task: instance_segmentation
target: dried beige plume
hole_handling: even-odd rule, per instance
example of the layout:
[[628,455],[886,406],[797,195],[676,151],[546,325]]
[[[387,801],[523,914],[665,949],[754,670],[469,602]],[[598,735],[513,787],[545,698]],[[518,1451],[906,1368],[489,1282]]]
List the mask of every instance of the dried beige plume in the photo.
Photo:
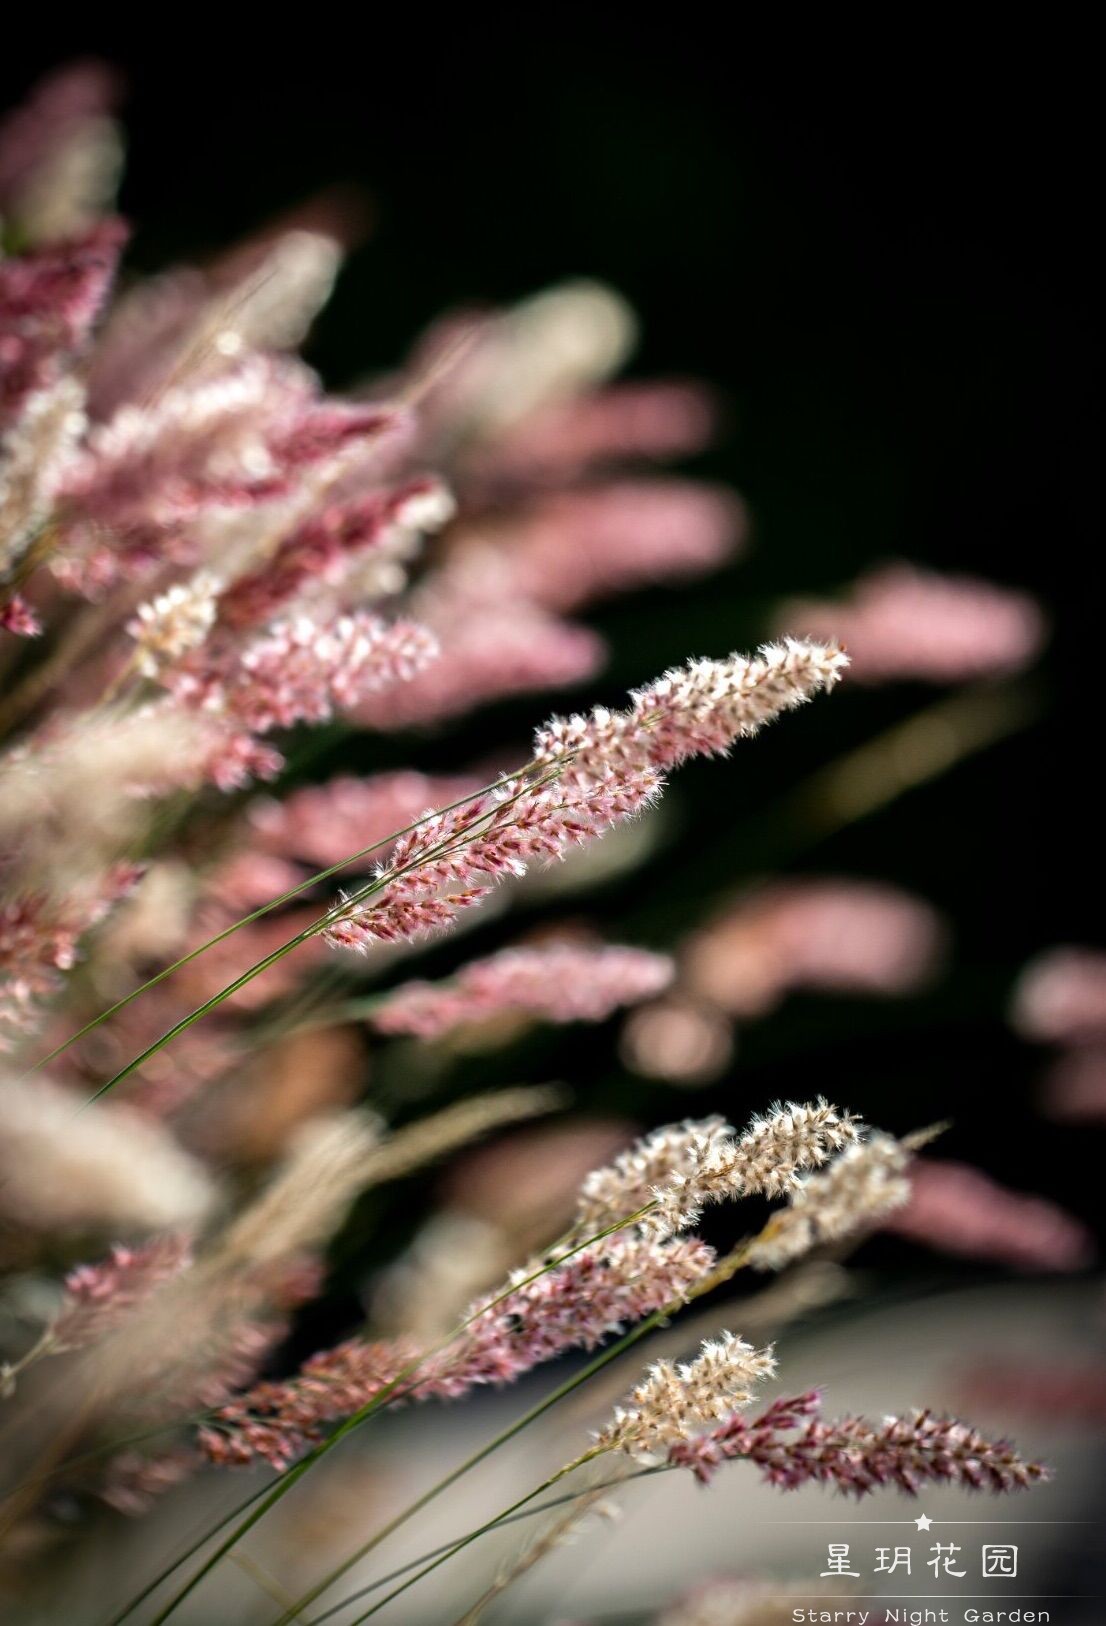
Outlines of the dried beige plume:
[[372,1302],[372,1321],[380,1333],[409,1336],[421,1345],[431,1345],[453,1330],[467,1305],[496,1282],[515,1264],[520,1256],[517,1234],[465,1210],[447,1208],[432,1214],[405,1251],[384,1274]]
[[812,1104],[789,1104],[773,1107],[764,1117],[756,1117],[741,1136],[718,1117],[660,1128],[621,1156],[611,1167],[593,1173],[583,1186],[578,1214],[580,1226],[595,1227],[649,1208],[642,1225],[657,1235],[675,1234],[693,1224],[706,1205],[751,1195],[779,1195],[792,1188],[802,1170],[820,1167],[835,1152],[857,1140],[859,1132],[855,1119],[822,1100]]
[[617,292],[596,281],[576,280],[549,288],[517,304],[485,330],[462,358],[455,377],[446,382],[456,396],[455,411],[467,433],[481,439],[498,435],[534,411],[601,383],[621,368],[634,347],[637,323],[631,309]]
[[504,1564],[493,1582],[475,1603],[455,1622],[453,1626],[474,1626],[483,1616],[490,1605],[543,1558],[578,1534],[583,1526],[593,1517],[616,1518],[617,1508],[604,1499],[606,1485],[582,1492],[563,1510],[539,1529],[514,1557]]
[[84,391],[78,381],[68,375],[33,395],[16,424],[0,440],[0,571],[7,571],[19,562],[50,513],[60,483],[85,428]]
[[553,1086],[522,1086],[468,1098],[396,1132],[378,1145],[369,1160],[369,1185],[395,1180],[496,1128],[553,1111],[565,1103],[564,1093]]
[[303,1125],[294,1136],[282,1168],[201,1257],[193,1274],[203,1293],[219,1295],[221,1283],[270,1282],[276,1268],[318,1251],[340,1227],[351,1204],[364,1189],[397,1179],[498,1126],[552,1110],[563,1101],[558,1091],[545,1087],[511,1089],[466,1100],[388,1136],[376,1116],[358,1110],[322,1115]]
[[3,761],[0,797],[0,845],[19,856],[21,882],[25,887],[66,896],[82,877],[99,877],[108,863],[131,850],[152,816],[151,793],[171,788],[185,781],[203,735],[203,722],[179,711],[149,710],[128,713],[112,706],[93,713],[84,713],[10,753]]
[[876,1132],[848,1148],[826,1169],[805,1179],[792,1190],[788,1206],[777,1212],[745,1252],[745,1262],[758,1270],[779,1270],[820,1244],[836,1241],[874,1223],[909,1200],[911,1186],[906,1172],[913,1152],[910,1146],[884,1133]]
[[232,1269],[237,1265],[260,1267],[324,1245],[340,1226],[351,1203],[365,1186],[373,1183],[373,1155],[380,1143],[381,1121],[364,1112],[352,1111],[321,1116],[302,1125],[292,1138],[285,1164],[253,1203],[232,1222],[211,1256],[224,1268]]
[[165,1127],[120,1103],[100,1103],[94,1111],[80,1113],[78,1097],[42,1078],[0,1080],[0,1112],[5,1130],[0,1142],[0,1212],[28,1228],[51,1232],[90,1232],[115,1240],[159,1230],[192,1230],[209,1214],[217,1193],[205,1168],[179,1146]]
[[688,1363],[674,1364],[662,1359],[651,1367],[646,1378],[630,1394],[628,1407],[616,1407],[613,1419],[597,1437],[597,1450],[623,1450],[635,1457],[651,1460],[657,1451],[688,1438],[696,1427],[727,1415],[752,1401],[756,1386],[774,1373],[776,1363],[771,1349],[757,1350],[731,1333],[723,1332],[718,1340],[704,1342],[699,1357]]

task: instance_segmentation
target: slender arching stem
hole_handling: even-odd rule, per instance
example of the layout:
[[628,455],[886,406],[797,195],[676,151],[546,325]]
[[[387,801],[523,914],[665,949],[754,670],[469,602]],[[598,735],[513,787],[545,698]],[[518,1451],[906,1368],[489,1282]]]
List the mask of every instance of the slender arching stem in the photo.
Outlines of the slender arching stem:
[[[440,814],[454,811],[471,801],[493,792],[501,781],[497,780],[421,817],[405,827],[352,854],[327,868],[316,872],[250,913],[240,918],[150,978],[108,1007],[38,1060],[28,1071],[34,1071],[46,1065],[76,1042],[145,993],[246,926],[253,923],[313,887],[324,882],[377,851],[389,846],[402,836],[413,832],[430,819]],[[516,777],[532,772],[534,766],[531,762],[517,772]]]
[[642,1479],[673,1471],[669,1464],[665,1463],[590,1484],[582,1490],[568,1492],[524,1510],[498,1516],[495,1521],[440,1545],[369,1583],[312,1618],[309,1626],[318,1626],[370,1594],[409,1574],[431,1560],[458,1550],[470,1539],[555,1510],[594,1493],[623,1486]]
[[598,1448],[585,1453],[550,1476],[540,1485],[512,1504],[499,1515],[477,1528],[459,1541],[445,1553],[431,1561],[351,1622],[349,1626],[359,1626],[450,1558],[496,1526],[504,1519],[512,1516],[545,1491],[550,1489],[569,1474],[602,1454]]
[[537,788],[554,781],[561,771],[558,767],[543,778],[527,782],[511,797],[480,814],[469,829],[455,832],[402,867],[379,875],[345,899],[341,899],[311,924],[287,940],[185,1016],[101,1085],[82,1105],[81,1110],[91,1105],[136,1071],[177,1037],[304,943],[322,933],[369,898],[403,876],[454,853],[479,836],[483,822]]
[[[394,1532],[472,1469],[596,1373],[683,1307],[685,1300],[673,1301],[654,1312],[621,1337],[511,1426],[429,1490],[345,1559],[317,1585],[299,1598],[294,1607],[274,1626],[284,1626]],[[725,1256],[688,1292],[686,1302],[701,1297],[727,1282],[746,1263],[750,1243],[741,1243]],[[634,1218],[639,1218],[649,1210],[644,1210]]]
[[[405,1395],[417,1389],[417,1384],[401,1389],[405,1383],[430,1356],[445,1348],[478,1319],[491,1311],[522,1286],[537,1279],[592,1244],[639,1220],[650,1210],[651,1204],[633,1214],[620,1219],[601,1231],[574,1242],[562,1252],[558,1252],[521,1281],[513,1282],[471,1315],[434,1349],[420,1354],[377,1392],[363,1407],[346,1419],[328,1438],[317,1445],[292,1468],[287,1469],[236,1529],[231,1532],[191,1578],[184,1584],[149,1626],[159,1626],[254,1525],[287,1494],[312,1466],[337,1446],[346,1437],[401,1393]],[[156,1578],[140,1597],[133,1599],[110,1626],[116,1626],[183,1561],[178,1561]],[[196,1550],[228,1523],[225,1518],[201,1540]]]
[[142,1603],[155,1592],[174,1571],[194,1556],[232,1519],[243,1513],[267,1492],[268,1486],[262,1486],[252,1493],[246,1500],[230,1510],[214,1527],[208,1526],[200,1536],[195,1540],[169,1565],[165,1567],[117,1613],[106,1622],[104,1626],[119,1626]]

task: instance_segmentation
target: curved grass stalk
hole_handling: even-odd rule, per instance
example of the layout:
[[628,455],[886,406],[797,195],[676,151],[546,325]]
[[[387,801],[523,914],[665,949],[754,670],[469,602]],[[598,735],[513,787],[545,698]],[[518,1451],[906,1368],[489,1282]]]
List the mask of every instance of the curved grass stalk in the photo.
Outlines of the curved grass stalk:
[[177,1569],[195,1555],[232,1519],[243,1513],[263,1495],[269,1487],[261,1486],[245,1500],[232,1509],[213,1527],[207,1527],[201,1536],[193,1542],[168,1566],[164,1568],[118,1612],[103,1626],[119,1626],[135,1609],[155,1592]]
[[[407,1579],[351,1622],[349,1626],[360,1626],[385,1607],[456,1554],[484,1535],[497,1527],[501,1521],[519,1512],[538,1496],[555,1485],[568,1475],[604,1453],[608,1448],[594,1448],[557,1470],[536,1488],[512,1504],[501,1514],[475,1529],[440,1556],[434,1559],[415,1574]],[[294,1615],[284,1618],[295,1619]]]
[[319,1626],[370,1594],[409,1574],[431,1560],[450,1555],[481,1535],[554,1511],[584,1497],[660,1474],[674,1471],[668,1463],[643,1468],[592,1484],[581,1490],[568,1492],[524,1510],[499,1515],[493,1522],[442,1544],[369,1583],[312,1618],[308,1626]]
[[[1032,723],[1040,712],[1037,696],[1029,686],[1011,685],[999,690],[974,689],[927,707],[811,776],[780,808],[781,816],[792,818],[818,804],[826,810],[817,820],[819,834],[857,821],[909,789],[943,773],[965,757]],[[28,1072],[37,1071],[145,993],[246,926],[415,829],[438,813],[449,812],[497,788],[500,779],[412,822],[408,826],[318,872],[238,920],[122,997],[34,1063]],[[868,787],[864,795],[843,799],[842,786],[858,781]],[[508,778],[521,777],[534,770],[533,760]],[[156,1052],[152,1050],[135,1061],[138,1066]],[[181,1030],[175,1029],[163,1038],[166,1044]],[[106,1090],[125,1076],[125,1072],[107,1083]],[[271,961],[251,970],[255,976]],[[910,758],[909,767],[903,768],[904,754]],[[558,762],[572,760],[570,751]]]
[[[493,791],[501,781],[497,780],[443,807],[424,814],[407,826],[352,854],[335,864],[314,874],[230,925],[147,980],[92,1019],[32,1065],[26,1072],[33,1072],[46,1065],[78,1041],[142,995],[246,926],[253,923],[313,887],[335,876],[343,870],[387,846],[439,814],[456,810],[467,802]],[[532,769],[531,763],[518,772],[523,775]]]
[[[424,1361],[449,1345],[480,1317],[491,1311],[517,1290],[565,1262],[586,1247],[638,1221],[653,1208],[651,1204],[599,1231],[573,1243],[520,1281],[513,1282],[465,1320],[438,1345],[416,1357],[357,1412],[351,1415],[328,1437],[284,1473],[264,1495],[264,1500],[225,1540],[149,1625],[159,1626],[253,1526],[292,1489],[295,1483],[317,1462],[357,1428],[393,1400],[415,1392],[418,1384],[400,1388]],[[185,1560],[178,1559],[125,1607],[107,1626],[117,1626]],[[184,1557],[190,1556],[221,1530],[229,1519],[223,1518]],[[303,1606],[297,1603],[295,1613]]]
[[544,777],[529,781],[513,796],[481,816],[470,829],[454,834],[420,855],[407,866],[376,877],[347,898],[340,900],[315,921],[257,962],[175,1024],[98,1088],[77,1110],[83,1111],[132,1074],[181,1034],[303,943],[320,934],[346,914],[402,876],[438,859],[450,856],[479,835],[482,822],[536,789],[554,781],[560,776],[560,765]]
[[[404,1510],[326,1576],[322,1582],[296,1600],[294,1607],[273,1626],[287,1626],[309,1604],[321,1595],[395,1531],[482,1461],[655,1328],[680,1311],[686,1303],[703,1296],[729,1281],[745,1265],[751,1241],[740,1244],[715,1264],[711,1271],[689,1290],[686,1299],[672,1302],[653,1312],[589,1362],[575,1375],[560,1386],[507,1429]],[[650,1205],[621,1225],[642,1217],[654,1205]],[[548,1487],[543,1484],[535,1494]]]
[[[394,1533],[468,1473],[576,1389],[664,1319],[667,1308],[655,1312],[597,1356],[576,1374],[565,1381],[503,1431],[419,1497],[298,1599],[273,1626],[287,1626],[305,1609]],[[485,1533],[489,1525],[472,1533],[436,1560],[434,1567],[467,1541]],[[530,1495],[538,1495],[570,1470],[565,1467]],[[573,1468],[590,1459],[589,1452],[569,1466]],[[421,1578],[421,1573],[408,1581],[402,1590]],[[519,1503],[506,1511],[509,1515],[524,1504]],[[343,1607],[352,1600],[347,1599],[338,1607]],[[382,1601],[381,1606],[397,1593]]]

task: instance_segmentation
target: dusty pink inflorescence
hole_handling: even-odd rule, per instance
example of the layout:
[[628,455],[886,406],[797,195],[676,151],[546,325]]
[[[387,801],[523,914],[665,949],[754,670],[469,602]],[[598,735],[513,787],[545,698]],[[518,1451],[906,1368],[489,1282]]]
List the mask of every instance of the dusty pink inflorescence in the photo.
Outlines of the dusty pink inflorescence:
[[1070,1271],[1085,1267],[1094,1257],[1093,1237],[1082,1223],[1047,1199],[1007,1189],[976,1168],[956,1162],[926,1159],[913,1165],[910,1202],[883,1221],[884,1228],[936,1249],[969,1257],[989,1259],[1023,1270]]
[[75,1350],[113,1331],[127,1315],[164,1284],[183,1272],[192,1262],[192,1240],[188,1236],[171,1234],[157,1237],[138,1247],[114,1246],[106,1260],[76,1267],[65,1277],[63,1303],[49,1331],[50,1344],[54,1349]]
[[13,1036],[33,1028],[38,1019],[40,1003],[57,990],[63,974],[72,968],[79,956],[80,939],[134,886],[142,873],[139,866],[123,862],[111,866],[94,881],[72,889],[63,899],[42,891],[23,893],[0,903],[0,1052],[5,1049]]
[[35,613],[21,596],[17,594],[0,607],[0,629],[20,637],[38,637],[42,631],[42,625]]
[[380,899],[337,904],[324,934],[330,945],[364,952],[376,941],[402,941],[449,925],[460,911],[483,900],[494,882],[521,875],[532,861],[560,858],[570,846],[595,837],[614,822],[637,814],[655,798],[659,784],[655,773],[640,771],[608,774],[567,790],[557,783],[533,779],[504,780],[492,793],[475,798],[457,810],[434,815],[395,843],[388,868],[379,875]]
[[1088,1044],[1070,1046],[1056,1060],[1046,1074],[1043,1083],[1043,1103],[1048,1115],[1061,1122],[1106,1122],[1106,1043]]
[[445,522],[452,514],[452,502],[440,481],[424,475],[324,507],[295,528],[280,545],[273,558],[240,577],[220,599],[219,612],[223,624],[241,629],[267,621],[299,594],[309,589],[314,593],[345,583],[364,554],[393,547]]
[[1039,954],[1023,970],[1015,986],[1011,1002],[1011,1019],[1015,1028],[1028,1040],[1060,1046],[1041,1083],[1042,1106],[1049,1116],[1061,1122],[1101,1122],[1106,1120],[1106,955],[1099,949],[1063,944]]
[[230,538],[235,518],[268,517],[277,530],[295,520],[298,506],[396,430],[397,416],[386,408],[326,401],[309,371],[283,358],[249,355],[215,376],[171,387],[149,407],[124,405],[106,422],[92,425],[63,486],[59,553],[53,569],[69,589],[97,595],[119,580],[142,580],[169,563],[186,567],[201,563],[212,542],[224,533]]
[[117,221],[104,221],[70,242],[46,245],[30,253],[0,260],[0,429],[14,423],[33,397],[54,384],[79,356],[108,297],[127,230]]
[[[574,284],[477,322],[458,350],[456,327],[422,350],[379,398],[337,399],[293,353],[333,281],[345,228],[332,208],[304,212],[211,263],[131,285],[104,315],[125,232],[106,212],[104,176],[70,174],[68,229],[50,229],[27,177],[58,174],[59,154],[110,157],[110,79],[92,67],[56,79],[0,134],[0,181],[8,223],[31,247],[0,264],[0,304],[8,334],[0,348],[0,615],[4,629],[27,637],[64,594],[80,594],[131,635],[133,646],[104,642],[79,660],[73,692],[111,695],[122,709],[193,729],[175,772],[133,789],[143,799],[211,785],[230,792],[281,772],[280,730],[345,712],[381,730],[439,721],[496,698],[584,679],[603,661],[603,640],[563,612],[605,593],[715,567],[741,539],[745,516],[731,495],[692,481],[642,476],[640,462],[696,449],[710,432],[711,405],[689,384],[609,386],[628,353],[635,324],[617,296],[593,284]],[[610,768],[576,766],[558,797],[530,785],[506,827],[490,806],[463,878],[421,887],[410,869],[368,915],[337,911],[332,941],[394,940],[445,923],[492,879],[537,856],[553,857],[649,800],[657,766],[725,743],[837,675],[792,645],[787,661],[697,663],[693,676],[663,678],[644,724],[652,744],[631,764],[625,727]],[[452,525],[411,586],[407,575],[427,536]],[[358,834],[330,862],[370,843]],[[778,691],[762,717],[756,702]]]
[[778,716],[836,685],[850,662],[839,646],[787,639],[780,643],[765,645],[753,658],[735,654],[720,660],[700,659],[666,673],[654,683],[633,693],[628,710],[612,712],[598,707],[587,715],[554,720],[536,733],[535,756],[538,763],[565,763],[565,777],[571,782],[586,782],[591,776],[638,768],[664,772],[693,756],[725,754],[739,738],[749,737]]
[[677,457],[699,452],[709,442],[714,428],[714,409],[701,385],[685,382],[617,384],[540,407],[471,458],[469,468],[476,477],[497,486],[507,483],[557,482],[579,476],[607,464],[621,465],[632,459]]
[[635,1003],[663,989],[671,979],[674,969],[669,957],[621,946],[591,946],[568,943],[510,949],[464,966],[454,978],[443,983],[411,982],[388,996],[371,1020],[378,1032],[435,1038],[456,1026],[506,1012],[521,1012],[555,1022],[602,1021],[618,1007]]
[[437,657],[436,639],[418,624],[400,620],[388,623],[366,610],[347,614],[307,613],[276,623],[245,641],[215,637],[157,668],[157,678],[170,696],[157,704],[168,718],[179,712],[196,719],[204,739],[191,769],[195,784],[208,780],[224,791],[239,788],[255,778],[273,778],[283,766],[283,755],[263,736],[299,723],[318,723],[354,706],[367,695],[408,680]]
[[855,1416],[828,1423],[820,1419],[820,1393],[814,1391],[795,1398],[777,1400],[751,1422],[738,1413],[698,1437],[673,1444],[667,1458],[672,1466],[689,1468],[701,1483],[708,1484],[723,1462],[744,1459],[756,1464],[769,1484],[790,1491],[809,1483],[825,1484],[857,1498],[888,1485],[914,1496],[925,1484],[946,1484],[1001,1493],[1026,1488],[1049,1477],[1042,1465],[1022,1460],[1005,1441],[992,1442],[968,1425],[924,1411],[875,1423]]
[[1026,665],[1038,654],[1045,637],[1045,620],[1036,602],[1027,595],[968,577],[942,575],[899,562],[882,568],[857,581],[844,603],[796,601],[784,606],[777,621],[780,628],[815,636],[833,633],[850,651],[854,676],[864,683],[913,678],[943,684],[1015,672]]
[[524,601],[557,612],[572,611],[595,599],[668,578],[690,576],[718,568],[730,554],[744,527],[741,507],[731,495],[697,483],[668,480],[611,482],[596,488],[571,489],[541,499],[505,524],[475,521],[457,535],[433,585],[434,594],[472,605]]
[[839,648],[788,641],[749,658],[735,654],[723,660],[699,660],[667,673],[649,687],[635,692],[625,712],[596,708],[588,715],[554,720],[536,733],[533,760],[524,776],[504,780],[495,791],[464,808],[435,816],[396,844],[388,869],[378,872],[375,897],[336,904],[325,935],[334,946],[365,950],[374,940],[396,941],[447,925],[461,909],[481,900],[491,881],[522,873],[531,861],[561,857],[571,845],[593,838],[609,825],[643,810],[661,789],[661,773],[692,756],[725,753],[739,737],[751,735],[781,713],[834,686],[848,662]]
[[299,1376],[285,1383],[259,1384],[227,1406],[199,1437],[204,1451],[215,1462],[240,1464],[263,1458],[279,1468],[287,1465],[331,1422],[353,1414],[396,1385],[388,1400],[457,1398],[477,1386],[509,1382],[571,1348],[594,1348],[612,1333],[666,1305],[680,1303],[714,1263],[713,1251],[695,1238],[658,1242],[634,1235],[619,1235],[592,1244],[530,1281],[531,1269],[515,1272],[516,1285],[497,1301],[479,1300],[464,1319],[470,1325],[441,1351],[424,1353],[403,1342],[352,1341],[311,1358]]
[[240,650],[220,652],[218,648],[182,662],[171,678],[174,696],[186,706],[213,713],[250,732],[262,733],[299,723],[325,721],[337,709],[348,709],[367,694],[410,677],[436,656],[436,641],[417,625],[400,621],[389,625],[366,611],[330,618],[303,616],[274,624]]
[[956,1388],[965,1405],[979,1406],[1004,1417],[1023,1417],[1040,1423],[1052,1433],[1065,1426],[1080,1430],[1106,1428],[1106,1363],[1100,1360],[1032,1365],[1022,1358],[1014,1362],[991,1356],[982,1364],[970,1368],[960,1376]]

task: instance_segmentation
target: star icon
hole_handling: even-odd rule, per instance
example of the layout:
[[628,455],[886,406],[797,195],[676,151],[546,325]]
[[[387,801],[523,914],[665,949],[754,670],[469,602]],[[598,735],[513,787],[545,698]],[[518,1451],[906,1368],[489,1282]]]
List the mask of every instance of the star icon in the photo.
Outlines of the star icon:
[[922,1515],[915,1520],[916,1526],[919,1531],[929,1531],[933,1522],[928,1516]]

